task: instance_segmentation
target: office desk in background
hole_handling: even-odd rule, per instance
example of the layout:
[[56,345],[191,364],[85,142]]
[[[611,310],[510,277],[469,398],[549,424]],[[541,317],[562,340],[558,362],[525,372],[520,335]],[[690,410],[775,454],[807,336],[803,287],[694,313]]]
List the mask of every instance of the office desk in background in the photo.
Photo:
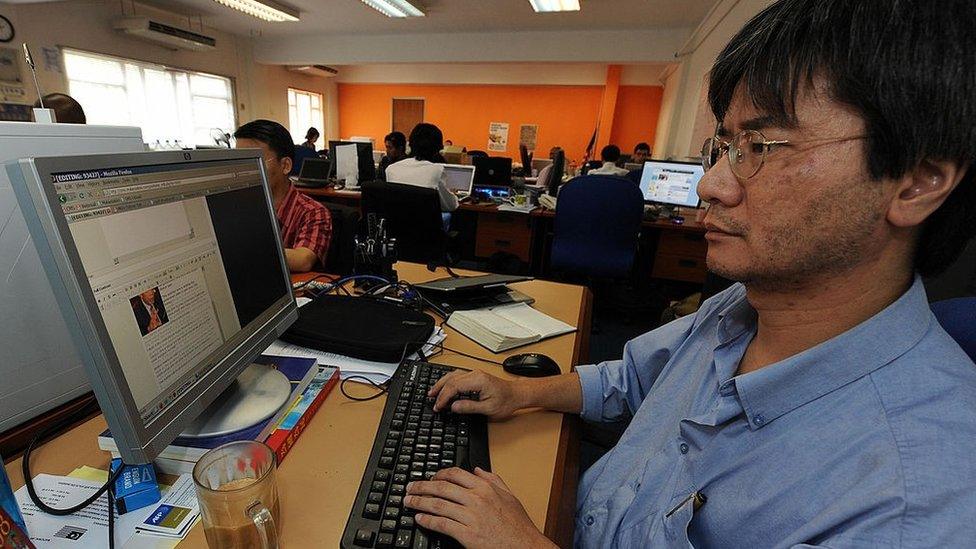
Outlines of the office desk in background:
[[[360,403],[348,400],[337,390],[332,392],[279,469],[277,478],[281,501],[282,547],[337,547],[371,450],[385,398]],[[578,418],[550,412],[532,412],[504,422],[489,424],[490,456],[493,470],[506,481],[538,527],[562,546],[571,546],[578,471]],[[558,319],[577,326],[579,331],[495,356],[445,325],[448,335],[444,345],[462,352],[496,360],[509,355],[531,351],[544,353],[555,359],[566,373],[588,354],[591,295],[582,287],[535,280],[512,285],[536,299],[534,307]],[[63,434],[34,451],[31,472],[64,475],[83,464],[107,470],[109,454],[98,449],[96,436],[107,427],[100,415]],[[445,351],[430,361],[484,371],[506,378],[513,379],[500,368]],[[424,266],[400,263],[396,267],[401,279],[417,283],[445,276],[442,272],[429,273]],[[206,547],[203,529],[198,526],[190,532],[180,547]],[[5,465],[15,490],[23,485],[20,458]],[[371,387],[349,384],[347,390],[365,395],[373,393]],[[307,280],[312,274],[295,276],[295,280]]]
[[[496,205],[489,203],[474,204],[465,202],[460,205],[457,216],[470,215],[475,217],[473,245],[469,247],[471,258],[486,259],[498,252],[511,253],[529,266],[529,273],[538,276],[547,275],[555,215],[555,211],[538,208],[527,214],[499,211]],[[705,228],[690,216],[681,224],[675,224],[668,219],[644,220],[642,224],[641,248],[648,256],[651,264],[643,269],[650,272],[650,277],[702,284],[705,277],[705,258],[707,247],[704,238]],[[300,189],[303,193],[320,201],[359,208],[361,197],[360,191],[336,190],[332,188]],[[467,226],[462,218],[457,225]]]

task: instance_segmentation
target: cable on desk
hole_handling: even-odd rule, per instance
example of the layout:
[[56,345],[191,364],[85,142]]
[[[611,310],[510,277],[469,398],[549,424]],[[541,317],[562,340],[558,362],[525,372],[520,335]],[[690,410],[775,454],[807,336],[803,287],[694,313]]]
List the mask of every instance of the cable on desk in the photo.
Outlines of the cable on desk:
[[319,274],[305,281],[293,286],[293,291],[299,291],[301,290],[311,283],[319,279],[324,278],[330,279],[331,283],[336,277],[332,275],[324,274]]
[[[372,400],[384,395],[388,392],[387,384],[378,384],[364,376],[358,375],[354,375],[343,379],[340,383],[340,391],[347,399],[358,402],[363,402]],[[345,384],[349,381],[355,379],[362,380],[377,389],[378,392],[368,397],[360,397],[354,396],[348,393],[345,388]]]

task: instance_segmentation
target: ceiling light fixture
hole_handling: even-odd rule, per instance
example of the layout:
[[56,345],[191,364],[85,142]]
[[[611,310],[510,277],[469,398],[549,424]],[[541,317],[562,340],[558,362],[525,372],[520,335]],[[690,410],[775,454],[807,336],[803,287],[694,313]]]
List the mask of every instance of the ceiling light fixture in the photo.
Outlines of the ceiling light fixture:
[[571,11],[580,11],[580,5],[579,0],[529,0],[533,8],[537,12],[548,12]]
[[363,3],[389,17],[401,18],[408,17],[421,17],[425,16],[424,12],[406,0],[362,0]]
[[271,22],[292,22],[299,21],[299,11],[277,3],[271,0],[213,0],[219,4],[231,8],[260,19]]

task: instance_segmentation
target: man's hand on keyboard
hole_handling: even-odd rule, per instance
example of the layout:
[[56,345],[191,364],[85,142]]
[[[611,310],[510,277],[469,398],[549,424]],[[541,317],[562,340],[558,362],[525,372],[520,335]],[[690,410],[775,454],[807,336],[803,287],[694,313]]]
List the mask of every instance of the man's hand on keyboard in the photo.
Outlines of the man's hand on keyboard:
[[[500,379],[480,371],[469,372],[453,372],[439,379],[428,393],[429,397],[436,399],[433,405],[434,411],[448,411],[464,414],[482,414],[494,420],[508,419],[523,405],[518,401],[514,383]],[[477,400],[464,398],[464,394],[478,393]]]
[[439,471],[430,481],[417,481],[409,484],[404,504],[418,511],[415,520],[419,526],[452,537],[467,548],[498,547],[549,548],[555,547],[534,525],[522,505],[498,475],[476,468],[474,475],[457,467]]

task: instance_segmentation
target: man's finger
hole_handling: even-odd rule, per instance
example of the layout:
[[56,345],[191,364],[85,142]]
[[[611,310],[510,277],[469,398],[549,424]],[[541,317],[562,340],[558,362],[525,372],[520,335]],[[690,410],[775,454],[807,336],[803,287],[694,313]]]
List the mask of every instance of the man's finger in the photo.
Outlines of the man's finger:
[[490,415],[492,406],[490,403],[463,399],[452,402],[450,410],[451,412],[459,414],[481,414]]
[[437,395],[443,387],[445,383],[461,374],[461,372],[452,372],[437,380],[431,388],[428,393],[428,397],[433,397]]
[[416,481],[409,484],[407,490],[407,495],[432,496],[436,496],[457,503],[464,505],[469,504],[473,498],[466,488],[452,482],[443,480],[432,480],[430,481]]
[[470,525],[473,521],[473,513],[460,504],[437,497],[427,496],[409,495],[404,498],[403,503],[408,507],[427,514],[448,518],[464,525]]
[[438,393],[433,407],[434,411],[439,411],[448,405],[448,404],[459,392],[480,391],[484,385],[484,380],[481,374],[474,372],[466,372],[447,381]]
[[457,467],[451,467],[453,468],[443,469],[437,472],[432,479],[436,480],[447,481],[468,489],[475,488],[483,481],[471,473]]
[[447,535],[453,538],[463,545],[469,545],[466,543],[467,537],[467,530],[464,525],[456,521],[442,517],[420,513],[415,516],[415,520],[421,527],[443,534]]

